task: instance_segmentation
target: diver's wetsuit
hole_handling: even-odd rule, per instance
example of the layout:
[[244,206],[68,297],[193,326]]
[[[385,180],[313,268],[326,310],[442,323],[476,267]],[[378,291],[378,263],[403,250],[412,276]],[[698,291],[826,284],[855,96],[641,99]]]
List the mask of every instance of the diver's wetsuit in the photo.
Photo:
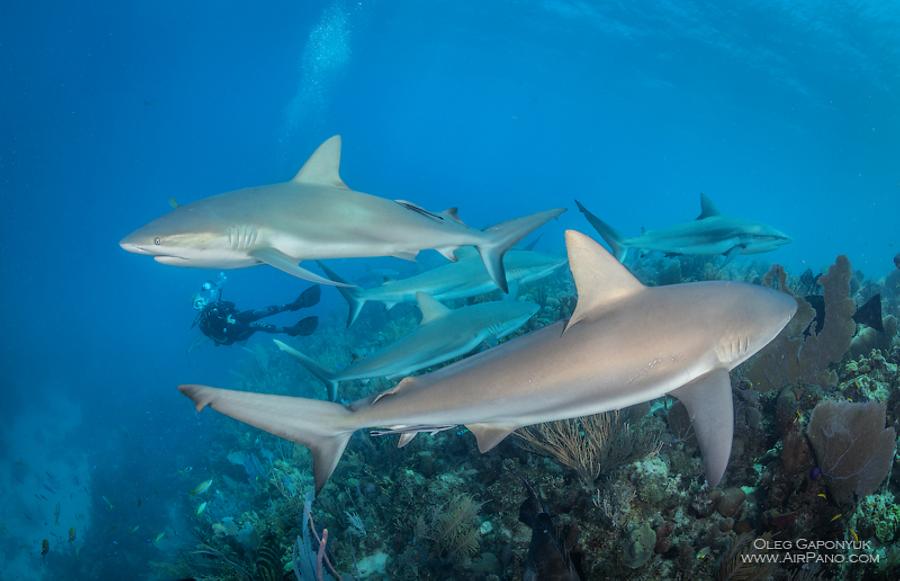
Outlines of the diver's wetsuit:
[[293,336],[313,334],[317,326],[318,318],[314,316],[304,318],[294,325],[282,327],[267,323],[258,323],[260,319],[284,312],[310,307],[318,303],[320,296],[320,287],[314,286],[304,291],[294,302],[279,306],[270,306],[262,309],[238,311],[235,303],[219,299],[206,305],[200,313],[196,322],[202,332],[217,345],[228,345],[245,340],[257,332],[263,332],[276,334],[281,333]]

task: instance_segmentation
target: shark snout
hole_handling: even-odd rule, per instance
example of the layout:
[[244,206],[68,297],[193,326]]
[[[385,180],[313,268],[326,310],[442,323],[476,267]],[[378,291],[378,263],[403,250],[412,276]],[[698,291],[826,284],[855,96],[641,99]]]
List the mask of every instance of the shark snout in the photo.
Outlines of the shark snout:
[[119,242],[120,247],[124,250],[130,253],[146,255],[152,255],[153,253],[146,247],[131,240],[130,237],[126,237]]

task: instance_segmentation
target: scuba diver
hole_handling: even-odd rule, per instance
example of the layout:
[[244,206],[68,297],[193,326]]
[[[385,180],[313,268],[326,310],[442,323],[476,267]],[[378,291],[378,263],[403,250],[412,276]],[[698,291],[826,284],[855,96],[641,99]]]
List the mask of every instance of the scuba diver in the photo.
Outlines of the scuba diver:
[[281,327],[268,323],[259,322],[260,319],[284,312],[291,312],[317,305],[320,299],[320,286],[313,286],[303,291],[295,301],[280,306],[276,305],[254,310],[239,311],[234,302],[222,300],[222,287],[226,279],[224,274],[220,273],[216,281],[208,281],[203,284],[200,291],[193,296],[193,309],[199,312],[193,324],[198,326],[203,334],[217,345],[228,345],[246,340],[257,332],[303,336],[312,334],[318,326],[318,316],[305,317],[294,325]]

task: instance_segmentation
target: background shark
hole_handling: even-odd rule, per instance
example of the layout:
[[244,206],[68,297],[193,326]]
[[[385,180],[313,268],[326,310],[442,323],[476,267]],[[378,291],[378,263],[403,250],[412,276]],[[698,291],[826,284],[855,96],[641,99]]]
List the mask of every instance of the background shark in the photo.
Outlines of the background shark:
[[[382,302],[389,308],[400,302],[414,301],[420,291],[438,300],[444,301],[475,296],[497,290],[497,286],[484,268],[476,249],[464,247],[457,251],[457,261],[448,263],[407,278],[389,281],[377,287],[367,289],[345,286],[337,288],[349,305],[348,328],[357,319],[366,302],[373,301]],[[510,250],[503,258],[507,280],[514,295],[518,286],[547,277],[565,263],[565,258],[552,256],[532,251]],[[347,283],[340,276],[321,262],[320,267],[333,280],[340,283]]]
[[660,252],[670,255],[716,255],[753,254],[771,251],[790,242],[790,237],[767,225],[746,221],[721,215],[712,202],[705,194],[701,194],[701,211],[696,220],[657,230],[647,231],[636,237],[624,238],[615,230],[592,213],[576,200],[577,207],[607,243],[619,260],[625,261],[628,250],[632,248]]
[[468,353],[486,341],[492,341],[505,337],[525,324],[541,308],[534,303],[509,300],[481,303],[452,310],[420,291],[417,295],[418,305],[422,313],[421,323],[415,330],[398,341],[359,361],[338,372],[334,372],[326,369],[307,356],[278,340],[274,341],[281,350],[294,356],[312,373],[329,386],[329,398],[333,401],[337,400],[338,382],[362,378],[406,376],[433,365],[439,364]]
[[341,136],[335,136],[322,143],[292,180],[278,184],[247,188],[217,195],[174,208],[172,212],[147,224],[122,240],[119,245],[129,252],[150,255],[158,262],[171,265],[216,268],[241,268],[265,263],[299,278],[322,284],[338,284],[298,266],[298,262],[309,259],[390,256],[411,260],[422,250],[433,248],[452,260],[456,249],[462,245],[475,245],[490,276],[501,289],[508,290],[501,257],[505,252],[529,233],[566,210],[560,208],[542,212],[501,223],[481,231],[467,226],[460,221],[454,208],[437,214],[403,200],[393,201],[348,189],[339,176]]
[[197,411],[209,406],[223,414],[311,448],[317,487],[321,488],[335,468],[354,430],[381,425],[409,440],[420,431],[432,432],[462,424],[475,434],[481,453],[493,448],[514,430],[528,425],[615,410],[670,394],[683,401],[693,422],[710,485],[720,482],[730,455],[733,430],[733,410],[729,371],[768,344],[790,320],[798,307],[793,297],[764,287],[732,282],[701,282],[646,288],[619,262],[592,239],[572,230],[566,232],[569,261],[579,297],[572,317],[425,375],[405,378],[392,389],[348,406],[315,400],[218,389],[199,385],[183,385],[178,389],[195,403]]

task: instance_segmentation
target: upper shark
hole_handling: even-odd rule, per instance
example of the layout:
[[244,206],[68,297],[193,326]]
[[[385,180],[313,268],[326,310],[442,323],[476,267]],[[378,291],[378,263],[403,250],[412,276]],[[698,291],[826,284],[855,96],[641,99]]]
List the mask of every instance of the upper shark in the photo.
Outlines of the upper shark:
[[[417,293],[421,291],[434,298],[443,301],[475,296],[497,290],[497,286],[483,267],[477,251],[470,248],[461,248],[456,252],[458,261],[448,263],[407,278],[388,281],[380,286],[366,289],[346,286],[337,288],[349,305],[348,327],[356,320],[366,302],[373,301],[382,302],[389,308],[398,303],[416,300]],[[513,292],[521,285],[544,278],[565,264],[565,258],[552,256],[532,251],[511,250],[504,257],[504,268],[507,280]],[[332,280],[341,283],[345,282],[339,275],[324,265],[319,265]]]
[[630,248],[652,251],[658,251],[670,255],[725,255],[730,257],[736,254],[753,254],[771,251],[791,241],[789,237],[774,227],[721,215],[707,195],[701,193],[701,212],[694,221],[677,224],[667,228],[647,231],[636,237],[624,238],[615,230],[592,213],[576,200],[576,205],[607,243],[620,260],[624,260]]
[[279,340],[274,341],[281,350],[294,356],[312,373],[329,387],[329,399],[336,401],[338,382],[377,377],[402,377],[466,354],[485,342],[492,342],[507,336],[525,324],[539,309],[538,304],[509,300],[479,303],[452,310],[421,291],[416,297],[422,316],[421,323],[413,332],[366,358],[356,362],[339,372],[328,370],[308,357]]
[[338,135],[322,143],[293,179],[287,182],[232,191],[173,208],[172,212],[153,221],[124,238],[120,244],[126,251],[153,256],[156,261],[170,265],[221,268],[237,268],[267,264],[297,277],[321,284],[338,284],[299,266],[298,262],[310,259],[391,256],[412,260],[422,249],[435,249],[452,260],[456,249],[463,245],[475,245],[489,274],[501,289],[507,289],[502,260],[503,254],[519,240],[565,210],[554,209],[507,221],[483,230],[468,227],[460,221],[454,209],[433,213],[405,200],[394,201],[348,189],[339,176],[341,141]]
[[419,432],[432,432],[463,424],[475,435],[481,452],[490,450],[516,429],[529,425],[615,410],[671,394],[684,403],[692,420],[710,485],[716,485],[723,476],[730,454],[733,431],[733,406],[729,371],[759,351],[783,329],[798,308],[792,296],[763,287],[738,282],[701,282],[646,288],[616,259],[597,243],[576,231],[566,231],[569,262],[579,297],[572,317],[424,375],[404,378],[395,388],[346,406],[324,401],[220,389],[197,385],[182,385],[179,389],[194,402],[198,411],[209,406],[223,414],[309,447],[313,455],[316,486],[321,488],[335,468],[353,432],[371,426],[402,434],[405,442]]

